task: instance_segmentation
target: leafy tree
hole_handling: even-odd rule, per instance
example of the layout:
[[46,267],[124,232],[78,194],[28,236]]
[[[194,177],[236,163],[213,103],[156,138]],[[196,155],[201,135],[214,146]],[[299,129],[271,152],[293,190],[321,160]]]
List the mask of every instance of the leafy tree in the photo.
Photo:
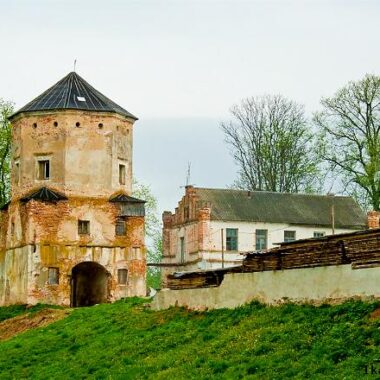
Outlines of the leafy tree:
[[280,95],[272,96],[268,95],[260,97],[253,97],[245,99],[239,104],[231,107],[232,120],[221,124],[226,140],[230,147],[233,156],[238,166],[238,177],[234,187],[250,190],[262,190],[278,192],[287,192],[314,191],[320,187],[320,177],[318,167],[319,161],[314,145],[313,135],[308,127],[302,106]]
[[323,157],[330,165],[332,171],[341,178],[345,191],[354,196],[365,206],[370,206],[375,210],[380,210],[380,76],[367,75],[362,79],[356,82],[352,81],[342,88],[331,98],[323,98],[321,102],[323,109],[314,116],[315,124],[321,128],[321,152]]
[[10,159],[11,137],[11,126],[8,118],[13,112],[13,102],[5,101],[0,98],[0,206],[4,205],[9,199],[10,195]]
[[[157,200],[154,196],[149,186],[135,180],[133,182],[133,196],[146,201],[145,207],[146,211],[145,220],[145,230],[147,241],[147,259],[149,263],[158,263],[161,261],[162,253],[162,235],[161,233],[162,227],[157,215]],[[148,267],[147,280],[148,285],[154,288],[158,288],[160,285],[160,269],[156,267]]]

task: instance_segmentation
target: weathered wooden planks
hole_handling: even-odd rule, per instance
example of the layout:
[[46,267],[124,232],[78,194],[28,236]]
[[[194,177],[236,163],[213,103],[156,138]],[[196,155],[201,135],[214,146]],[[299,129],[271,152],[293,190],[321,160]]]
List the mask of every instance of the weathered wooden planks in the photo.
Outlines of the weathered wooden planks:
[[279,247],[271,249],[266,252],[250,252],[246,253],[242,266],[232,268],[218,269],[210,271],[206,271],[175,273],[168,276],[167,286],[172,289],[181,289],[219,286],[223,279],[225,273],[236,272],[255,272],[292,269],[299,268],[310,268],[322,266],[339,265],[351,263],[353,269],[359,269],[380,266],[380,229],[375,229],[351,233],[334,235],[317,238],[301,240],[289,243],[282,243]]

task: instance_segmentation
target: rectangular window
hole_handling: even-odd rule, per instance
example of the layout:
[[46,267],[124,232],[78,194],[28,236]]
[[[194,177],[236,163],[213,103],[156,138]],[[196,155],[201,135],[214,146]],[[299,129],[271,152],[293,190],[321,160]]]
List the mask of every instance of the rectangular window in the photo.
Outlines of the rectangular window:
[[141,251],[140,247],[135,247],[131,248],[133,249],[133,259],[139,260],[142,259],[141,252]]
[[238,249],[238,229],[227,228],[226,231],[226,250],[229,251],[237,251]]
[[296,240],[296,231],[284,231],[284,242],[291,242]]
[[126,285],[127,284],[128,274],[128,270],[126,269],[118,269],[118,283],[122,285]]
[[185,241],[184,237],[181,237],[180,240],[180,262],[183,263],[185,262]]
[[126,170],[125,165],[121,164],[119,164],[119,184],[124,185],[125,185]]
[[39,160],[38,163],[38,179],[41,180],[46,180],[50,178],[50,161],[48,160]]
[[79,220],[78,223],[78,233],[81,235],[89,234],[90,232],[90,222],[85,220]]
[[267,249],[267,237],[268,231],[263,229],[257,229],[256,232],[256,250],[262,250]]
[[48,284],[51,285],[55,285],[59,284],[59,272],[58,268],[54,267],[49,267],[48,270]]
[[116,232],[116,236],[125,236],[126,234],[126,225],[125,220],[121,219],[120,219],[116,221],[116,225],[115,228]]
[[313,237],[316,238],[322,237],[325,236],[325,232],[320,232],[316,231],[313,233]]

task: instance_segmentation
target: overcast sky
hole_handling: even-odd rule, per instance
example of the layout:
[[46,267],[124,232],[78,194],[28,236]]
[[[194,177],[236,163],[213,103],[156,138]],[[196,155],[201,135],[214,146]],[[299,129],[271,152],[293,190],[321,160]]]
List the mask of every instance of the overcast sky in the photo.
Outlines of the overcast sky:
[[360,79],[365,73],[380,73],[380,1],[285,1],[83,1],[34,1],[0,0],[0,98],[13,100],[19,108],[73,70],[73,61],[77,59],[77,72],[96,88],[140,118],[135,124],[134,165],[135,176],[151,186],[160,203],[160,211],[166,209],[173,210],[184,189],[179,187],[185,183],[187,163],[192,162],[191,183],[205,187],[224,187],[232,183],[235,178],[236,169],[225,144],[218,123],[228,118],[228,109],[246,96],[279,93],[305,104],[308,115],[318,107],[320,97],[330,95],[350,80]]

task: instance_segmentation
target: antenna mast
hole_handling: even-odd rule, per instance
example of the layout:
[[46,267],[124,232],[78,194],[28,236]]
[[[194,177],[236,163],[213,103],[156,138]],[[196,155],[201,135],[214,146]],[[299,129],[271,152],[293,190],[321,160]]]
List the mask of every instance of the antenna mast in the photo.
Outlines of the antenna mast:
[[191,162],[188,162],[188,165],[186,179],[186,187],[190,185],[191,169]]

